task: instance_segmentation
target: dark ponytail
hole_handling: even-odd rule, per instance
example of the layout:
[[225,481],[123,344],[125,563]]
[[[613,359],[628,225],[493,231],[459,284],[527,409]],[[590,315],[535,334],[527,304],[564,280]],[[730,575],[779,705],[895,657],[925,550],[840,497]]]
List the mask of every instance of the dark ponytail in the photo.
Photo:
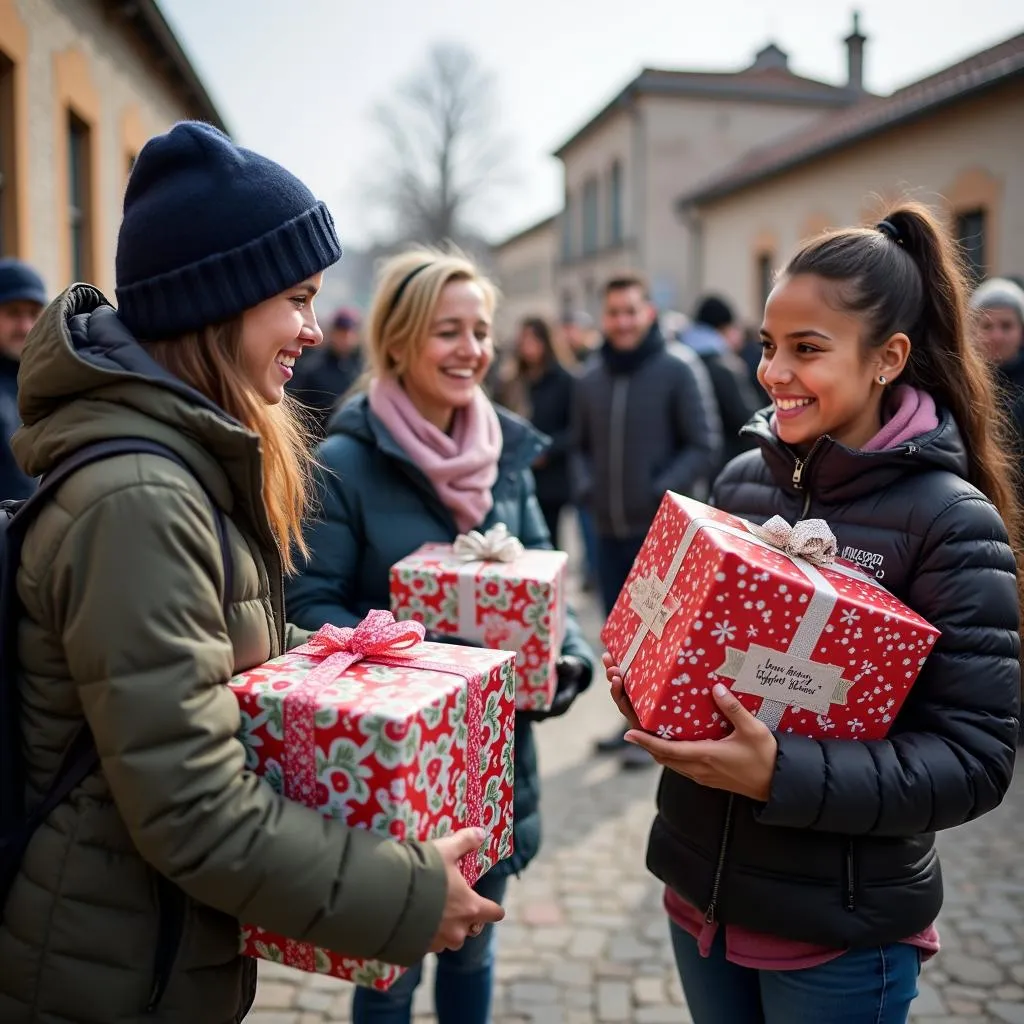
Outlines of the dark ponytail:
[[900,381],[929,392],[940,406],[949,409],[962,433],[969,459],[968,479],[993,502],[1003,519],[1015,552],[1020,560],[1021,522],[1014,485],[1018,469],[1012,459],[1011,431],[998,399],[990,368],[971,341],[968,308],[969,291],[957,246],[925,205],[907,201],[888,213],[878,227],[841,230],[811,241],[794,256],[783,273],[788,277],[808,272],[830,281],[836,307],[859,316],[867,326],[865,345],[879,347],[895,333],[908,334],[912,350]]

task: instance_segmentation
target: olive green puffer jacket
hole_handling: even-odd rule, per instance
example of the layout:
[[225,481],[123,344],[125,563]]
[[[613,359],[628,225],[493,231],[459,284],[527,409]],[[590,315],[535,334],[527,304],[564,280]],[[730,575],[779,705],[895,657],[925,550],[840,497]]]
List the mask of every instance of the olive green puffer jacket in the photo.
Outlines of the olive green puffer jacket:
[[[263,662],[304,637],[284,625],[281,562],[263,505],[259,439],[151,361],[95,289],[77,284],[51,305],[28,339],[20,375],[20,405],[24,426],[13,441],[18,462],[34,477],[76,448],[104,438],[145,437],[174,448],[196,475],[155,454],[120,455],[85,467],[64,483],[27,534],[17,584],[24,611],[19,626],[20,686],[29,801],[39,800],[84,717],[94,734],[102,765],[35,834],[3,912],[0,928],[0,1020],[6,1024],[225,1024],[240,1019],[252,1001],[256,963],[238,956],[240,919],[349,954],[412,963],[421,958],[439,923],[445,897],[445,872],[434,847],[382,840],[287,801],[245,769],[237,702],[224,684],[231,674]],[[205,485],[227,516],[234,585],[224,616],[222,553]]]

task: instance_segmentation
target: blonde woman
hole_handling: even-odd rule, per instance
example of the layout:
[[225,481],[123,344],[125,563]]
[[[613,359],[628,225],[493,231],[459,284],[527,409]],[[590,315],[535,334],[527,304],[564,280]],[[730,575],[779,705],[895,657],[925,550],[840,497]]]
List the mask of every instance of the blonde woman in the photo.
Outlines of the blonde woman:
[[457,860],[481,840],[470,830],[435,844],[395,843],[344,827],[281,797],[246,769],[237,703],[224,684],[232,674],[265,661],[303,639],[284,619],[282,577],[303,545],[299,524],[305,505],[308,463],[302,433],[282,392],[296,359],[323,339],[312,307],[325,269],[341,256],[331,215],[296,177],[206,125],[184,122],[145,145],[129,179],[117,253],[117,312],[89,285],[74,285],[49,307],[27,341],[21,371],[22,430],[14,439],[15,454],[28,475],[48,474],[77,449],[103,439],[132,438],[163,446],[166,454],[119,454],[82,467],[62,485],[25,534],[18,577],[20,742],[26,753],[26,802],[37,805],[59,771],[63,751],[96,749],[92,771],[34,832],[6,898],[0,930],[0,1018],[5,1024],[240,1021],[253,1001],[256,962],[238,957],[240,919],[350,954],[414,964],[430,949],[460,946],[470,928],[501,917],[501,908],[478,897],[458,875]]
[[[388,607],[388,567],[426,542],[452,542],[458,533],[503,522],[527,547],[548,548],[551,542],[535,494],[531,467],[548,443],[527,422],[491,404],[480,386],[493,360],[492,326],[495,290],[474,264],[456,253],[414,249],[384,264],[368,321],[370,376],[366,392],[350,400],[334,417],[317,459],[326,469],[319,479],[320,516],[305,531],[309,561],[288,586],[289,613],[297,623],[353,624],[372,608]],[[550,713],[517,716],[515,742],[515,854],[482,877],[476,891],[497,903],[503,898],[507,876],[524,868],[537,852],[540,843],[539,784],[531,721],[563,714],[592,677],[592,654],[573,620],[558,667],[558,695]],[[492,929],[486,926],[459,951],[440,954],[434,999],[440,1024],[485,1024],[489,1020],[493,970]],[[354,994],[354,1024],[408,1022],[421,970],[413,969],[386,993],[360,989]]]

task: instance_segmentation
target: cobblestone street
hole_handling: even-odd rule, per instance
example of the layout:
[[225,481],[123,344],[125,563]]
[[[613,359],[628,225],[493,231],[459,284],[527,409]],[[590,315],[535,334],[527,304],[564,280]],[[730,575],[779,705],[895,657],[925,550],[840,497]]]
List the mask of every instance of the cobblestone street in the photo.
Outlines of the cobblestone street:
[[[644,868],[644,851],[657,775],[654,770],[625,772],[591,752],[594,739],[607,733],[616,720],[601,678],[568,715],[537,727],[542,770],[545,842],[541,855],[509,890],[507,919],[500,927],[494,1024],[586,1024],[590,1022],[629,1022],[633,1024],[683,1024],[690,1021],[672,962],[659,886]],[[1020,767],[1015,785],[1000,810],[979,821],[941,836],[947,902],[940,921],[943,951],[924,969],[912,1021],[923,1024],[1024,1024],[1024,770]],[[349,1021],[350,985],[261,963],[261,984],[250,1024],[332,1024]],[[429,975],[418,991],[415,1021],[433,1021]],[[597,638],[597,613],[581,598],[588,635]]]

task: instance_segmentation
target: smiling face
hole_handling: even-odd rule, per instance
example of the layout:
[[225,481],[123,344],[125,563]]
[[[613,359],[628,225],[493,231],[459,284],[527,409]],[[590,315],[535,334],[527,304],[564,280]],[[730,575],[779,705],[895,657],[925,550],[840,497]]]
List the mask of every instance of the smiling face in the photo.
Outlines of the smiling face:
[[978,338],[981,348],[987,359],[999,366],[1018,357],[1024,342],[1024,323],[1016,309],[1005,307],[995,307],[978,311]]
[[291,379],[295,362],[301,355],[305,347],[318,345],[324,340],[314,312],[313,301],[322,284],[323,276],[321,272],[244,312],[241,327],[241,353],[247,376],[257,393],[269,404],[277,404],[283,400],[285,384]]
[[462,279],[449,282],[442,290],[430,322],[427,339],[411,360],[402,378],[403,387],[422,416],[441,430],[448,431],[455,411],[471,402],[493,359],[493,344],[491,334],[491,316],[484,290],[474,281]]
[[881,375],[891,384],[903,370],[911,348],[906,334],[896,334],[874,349],[863,345],[864,324],[859,317],[838,310],[826,301],[828,282],[814,275],[804,274],[780,280],[768,298],[761,332],[763,351],[757,377],[774,402],[777,432],[780,439],[801,451],[825,434],[854,449],[863,447],[881,428],[881,400],[885,387],[878,382]]
[[603,306],[602,325],[605,336],[616,350],[625,351],[637,348],[643,341],[655,319],[655,310],[645,295],[643,289],[637,285],[613,288],[606,293]]

